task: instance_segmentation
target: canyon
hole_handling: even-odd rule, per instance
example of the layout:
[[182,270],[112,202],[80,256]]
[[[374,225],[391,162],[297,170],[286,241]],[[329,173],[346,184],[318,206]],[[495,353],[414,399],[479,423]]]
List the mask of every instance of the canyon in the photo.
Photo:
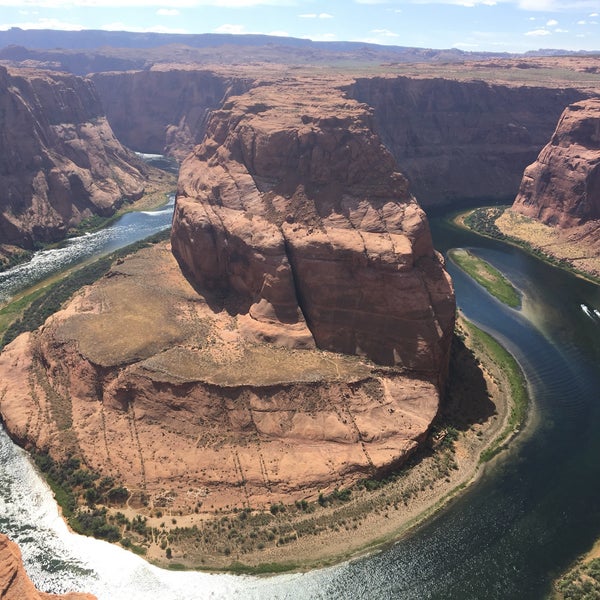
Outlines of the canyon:
[[502,233],[527,243],[556,259],[561,260],[582,273],[600,277],[600,100],[593,98],[571,104],[566,107],[548,144],[542,149],[537,158],[524,172],[519,191],[511,208],[503,213],[494,223]]
[[35,70],[7,69],[0,66],[0,184],[2,191],[0,206],[0,243],[9,254],[11,246],[30,249],[37,244],[56,241],[65,237],[69,230],[93,215],[110,216],[122,204],[141,197],[149,181],[150,169],[130,151],[125,149],[116,139],[101,108],[100,101],[90,82],[74,76]]
[[454,292],[441,255],[435,251],[424,209],[459,201],[512,199],[526,165],[537,156],[565,106],[584,99],[589,113],[599,88],[554,82],[532,82],[462,80],[442,77],[376,73],[371,75],[284,68],[279,64],[195,66],[190,63],[162,62],[141,69],[92,73],[85,77],[24,67],[23,61],[0,70],[5,113],[3,144],[8,195],[3,195],[3,243],[25,247],[57,239],[91,214],[111,215],[121,203],[142,196],[150,172],[129,149],[172,155],[181,162],[171,239],[115,262],[106,277],[80,291],[40,328],[16,338],[0,355],[1,419],[13,438],[30,451],[48,453],[57,464],[75,456],[92,473],[126,488],[127,508],[147,517],[167,509],[190,524],[245,510],[266,513],[281,505],[316,501],[366,478],[380,478],[405,463],[428,438],[444,397],[455,318]]

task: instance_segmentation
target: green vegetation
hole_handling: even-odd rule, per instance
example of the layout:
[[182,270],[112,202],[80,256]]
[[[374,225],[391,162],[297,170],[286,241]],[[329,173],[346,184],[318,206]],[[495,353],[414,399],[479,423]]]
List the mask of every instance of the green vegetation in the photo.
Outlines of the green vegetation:
[[492,295],[505,304],[513,308],[520,307],[520,298],[518,293],[509,281],[494,267],[485,261],[477,257],[467,250],[461,249],[453,249],[448,252],[450,258],[463,270],[471,277],[486,289]]
[[473,231],[481,235],[502,241],[521,248],[530,254],[543,261],[549,264],[568,271],[583,278],[600,285],[600,279],[582,270],[575,268],[569,260],[564,258],[558,258],[527,242],[514,237],[508,236],[500,231],[495,222],[504,212],[509,207],[509,205],[496,207],[480,207],[470,212],[464,219],[464,224]]
[[107,273],[116,259],[135,252],[154,243],[168,239],[170,231],[166,230],[144,240],[125,247],[80,268],[64,274],[62,278],[44,288],[38,289],[27,295],[20,298],[4,307],[0,311],[0,334],[2,338],[0,344],[0,349],[26,331],[32,331],[42,325],[48,317],[59,310],[64,302],[83,286],[91,284]]
[[506,428],[501,433],[494,441],[495,442],[481,454],[480,462],[487,462],[501,451],[507,438],[521,428],[526,419],[529,399],[525,379],[520,367],[512,355],[491,336],[468,322],[466,324],[477,353],[483,352],[504,372],[510,387],[509,394],[511,401],[511,408]]
[[600,598],[600,558],[596,558],[575,568],[557,582],[556,588],[561,597],[566,600],[591,600]]

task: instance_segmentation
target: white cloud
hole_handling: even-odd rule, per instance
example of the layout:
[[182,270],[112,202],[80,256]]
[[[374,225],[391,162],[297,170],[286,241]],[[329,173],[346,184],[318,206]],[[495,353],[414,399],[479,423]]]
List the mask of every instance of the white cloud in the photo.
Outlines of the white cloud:
[[151,26],[142,28],[126,24],[122,22],[113,22],[100,26],[99,29],[109,31],[124,31],[142,33],[160,33],[175,34],[190,33],[183,29],[171,28],[160,25]]
[[290,36],[289,32],[284,31],[280,30],[275,30],[267,33],[266,35],[280,37],[290,37]]
[[546,22],[546,26],[551,27],[557,26],[558,25],[558,21],[551,19]]
[[579,20],[581,21],[577,21],[577,25],[585,25],[587,24],[585,20]]
[[[24,0],[0,0],[0,6],[8,6],[22,8],[25,3],[29,7],[65,9],[76,7],[113,8],[138,7],[142,8],[153,7],[164,7],[166,0]],[[240,8],[260,6],[293,6],[297,5],[297,0],[170,0],[168,4],[172,8],[194,8],[202,6],[211,6],[225,8]]]
[[170,9],[162,8],[158,10],[157,9],[156,14],[160,16],[176,16],[180,15],[180,11],[176,9]]
[[538,30],[534,30],[526,32],[525,35],[530,36],[544,36],[549,35],[552,33],[550,31],[543,29],[536,29]]
[[479,47],[479,44],[475,43],[461,42],[457,42],[453,44],[452,43],[452,47],[457,48],[475,48]]
[[600,16],[599,13],[592,13],[588,16],[592,18]]
[[558,28],[557,27],[554,31],[557,33],[568,33],[569,31],[569,30]]
[[336,34],[332,33],[326,33],[322,34],[314,34],[302,36],[300,36],[304,39],[309,39],[313,41],[333,41],[337,39],[337,38]]
[[17,27],[23,29],[56,29],[68,31],[79,31],[85,29],[85,27],[81,25],[62,21],[54,18],[41,18],[37,21],[11,24],[0,24],[0,30],[7,30],[13,27]]
[[333,18],[333,15],[332,15],[328,13],[307,13],[298,15],[301,18],[307,18],[314,19],[318,18],[321,19],[328,19]]
[[214,33],[233,34],[240,34],[244,33],[245,27],[244,25],[230,24],[224,24],[212,30]]
[[399,34],[393,32],[387,29],[375,29],[370,31],[370,33],[372,33],[378,36],[383,37],[399,37]]

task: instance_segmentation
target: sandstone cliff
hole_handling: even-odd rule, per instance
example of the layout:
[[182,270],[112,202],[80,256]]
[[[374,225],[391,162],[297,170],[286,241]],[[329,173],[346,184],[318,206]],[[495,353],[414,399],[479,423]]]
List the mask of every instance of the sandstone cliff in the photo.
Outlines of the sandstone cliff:
[[[248,317],[248,325],[258,337],[297,347],[314,342],[318,348],[366,356],[377,362],[438,374],[445,372],[454,319],[454,296],[440,256],[434,251],[426,218],[409,191],[405,178],[396,171],[394,160],[374,132],[372,112],[367,106],[348,99],[329,85],[293,81],[256,88],[228,102],[223,109],[214,113],[208,125],[206,139],[182,165],[172,231],[172,248],[182,267],[199,288],[223,295],[234,294],[238,305],[235,310]],[[294,337],[285,334],[293,329]]]
[[533,161],[550,136],[562,111],[567,104],[583,99],[587,95],[579,90],[490,84],[483,81],[458,81],[438,78],[375,77],[359,79],[347,88],[349,96],[373,107],[378,130],[383,141],[395,158],[399,168],[408,178],[412,191],[424,207],[471,199],[504,200],[515,197],[524,168]]
[[0,533],[0,600],[95,600],[95,596],[81,593],[53,594],[39,592],[28,577],[23,567],[21,553],[17,545],[8,539],[8,537]]
[[519,191],[513,206],[513,210],[528,217],[532,217],[546,224],[566,228],[583,225],[587,222],[600,219],[600,99],[591,99],[572,104],[564,110],[552,138],[540,153],[536,161],[525,170]]
[[252,79],[220,75],[215,72],[182,66],[172,67],[166,65],[142,71],[95,73],[91,77],[98,92],[112,128],[121,142],[131,149],[152,153],[169,154],[181,160],[203,139],[207,117],[210,111],[221,106],[229,95],[241,93],[250,87]]
[[0,415],[8,432],[25,447],[48,450],[57,461],[75,455],[92,471],[112,478],[131,492],[128,506],[166,508],[186,514],[238,507],[265,508],[274,503],[317,498],[319,493],[350,484],[360,477],[376,475],[402,463],[423,442],[438,411],[439,395],[433,374],[431,379],[395,369],[386,369],[361,358],[310,349],[292,349],[248,340],[245,317],[216,309],[210,297],[200,296],[183,276],[168,246],[161,245],[140,252],[115,265],[109,275],[77,296],[36,333],[22,335],[0,353],[0,378],[4,383]]
[[347,99],[326,80],[321,83],[298,80],[260,86],[230,100],[210,118],[205,140],[182,165],[172,235],[173,250],[159,245],[116,263],[107,277],[83,291],[36,333],[20,336],[0,354],[0,378],[7,382],[0,413],[9,433],[23,445],[48,450],[56,458],[77,455],[87,467],[128,487],[132,506],[168,507],[190,515],[204,503],[205,508],[259,507],[305,499],[400,465],[424,440],[438,411],[455,316],[454,293],[440,255],[434,251],[426,219],[374,130],[369,107]]
[[90,82],[70,75],[29,70],[7,70],[0,66],[0,243],[31,248],[36,241],[49,242],[62,238],[70,227],[95,214],[109,217],[124,201],[138,198],[143,193],[146,170],[144,164],[117,141],[102,111],[99,100]]

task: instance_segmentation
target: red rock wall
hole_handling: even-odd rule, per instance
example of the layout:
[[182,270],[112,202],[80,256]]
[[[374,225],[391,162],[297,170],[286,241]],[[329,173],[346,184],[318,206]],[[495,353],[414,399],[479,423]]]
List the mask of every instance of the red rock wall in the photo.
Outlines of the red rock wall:
[[440,79],[397,78],[361,78],[347,89],[348,96],[374,107],[378,133],[395,158],[399,168],[408,178],[413,192],[423,208],[468,199],[508,200],[515,197],[524,168],[533,161],[552,133],[559,115],[567,104],[583,99],[585,94],[577,90],[494,85],[481,81],[462,82]]
[[182,160],[202,140],[209,112],[222,105],[227,96],[245,91],[250,85],[250,81],[221,76],[210,71],[178,68],[161,70],[157,68],[149,71],[98,73],[91,76],[100,97],[110,123],[120,141],[134,150],[151,153],[168,154]]
[[36,241],[48,242],[63,238],[68,228],[97,213],[108,217],[124,200],[138,198],[143,193],[146,168],[138,158],[120,145],[102,113],[100,103],[92,85],[81,78],[63,74],[24,70],[9,72],[0,66],[0,242],[29,247]]
[[17,545],[8,539],[5,535],[0,533],[0,600],[93,600],[97,598],[89,594],[71,593],[58,595],[39,592],[28,577],[23,567],[21,553]]
[[439,373],[446,370],[455,309],[453,290],[439,255],[434,251],[425,215],[408,191],[406,180],[395,169],[395,162],[374,132],[372,115],[368,107],[343,98],[341,94],[309,85],[275,85],[256,89],[229,102],[223,110],[214,113],[208,125],[206,139],[182,165],[172,233],[173,252],[196,286],[239,298],[238,310],[251,314],[259,332],[262,323],[296,323],[305,320],[318,347],[346,353],[364,355],[380,363]]
[[525,169],[518,194],[513,205],[514,210],[524,215],[535,218],[547,224],[562,227],[580,226],[589,221],[600,219],[600,99],[591,99],[570,105],[563,112],[551,140],[541,151],[536,161]]

